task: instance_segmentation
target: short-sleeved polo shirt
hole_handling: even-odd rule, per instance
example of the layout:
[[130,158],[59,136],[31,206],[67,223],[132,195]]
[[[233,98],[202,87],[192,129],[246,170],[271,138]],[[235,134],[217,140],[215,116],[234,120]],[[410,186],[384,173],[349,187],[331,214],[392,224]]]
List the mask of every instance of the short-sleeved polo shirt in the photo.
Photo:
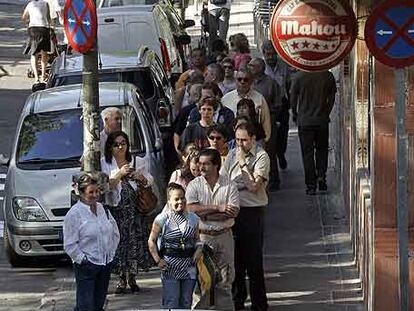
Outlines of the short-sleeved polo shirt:
[[[191,181],[188,185],[186,191],[186,196],[187,204],[215,205],[225,205],[223,204],[239,207],[239,195],[236,184],[227,177],[220,175],[213,189],[212,190],[204,176],[200,176]],[[223,221],[200,220],[200,230],[214,230],[218,231],[227,228],[231,228],[234,224],[234,218],[230,218]]]
[[231,150],[228,155],[221,169],[220,174],[227,176],[236,183],[239,191],[240,201],[240,206],[245,207],[264,206],[268,204],[268,198],[266,190],[266,184],[269,179],[270,165],[270,160],[268,155],[264,149],[257,144],[254,144],[246,158],[246,162],[248,170],[253,173],[254,178],[261,176],[266,181],[256,194],[247,190],[248,176],[246,172],[246,167],[241,169],[236,156],[237,148]]

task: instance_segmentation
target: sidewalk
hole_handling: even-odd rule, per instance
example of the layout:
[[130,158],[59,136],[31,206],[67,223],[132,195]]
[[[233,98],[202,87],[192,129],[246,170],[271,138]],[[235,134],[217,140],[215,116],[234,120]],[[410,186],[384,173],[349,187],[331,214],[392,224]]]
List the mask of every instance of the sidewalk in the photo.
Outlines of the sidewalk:
[[353,265],[353,257],[346,212],[339,197],[333,193],[330,181],[334,179],[332,169],[328,174],[328,185],[331,191],[315,196],[306,196],[305,191],[304,178],[301,160],[299,140],[296,131],[291,131],[289,136],[288,155],[288,170],[281,172],[281,190],[271,194],[271,202],[266,218],[265,249],[265,261],[267,292],[270,310],[321,311],[329,310],[336,311],[352,311],[363,310],[360,303],[362,296],[357,272]]
[[[305,195],[299,145],[296,132],[292,131],[289,138],[288,157],[288,170],[281,172],[282,187],[280,191],[271,194],[271,200],[266,217],[265,250],[265,269],[269,310],[322,311],[362,311],[360,283],[353,265],[353,259],[346,214],[337,196],[330,193],[311,197]],[[114,295],[116,279],[111,280],[106,310],[123,310],[156,309],[160,307],[161,288],[158,271],[154,270],[148,273],[143,273],[137,278],[142,291],[136,294]],[[73,276],[70,266],[56,280],[57,286],[50,289],[42,299],[42,305],[39,310],[57,310],[61,311],[72,310],[75,297]]]

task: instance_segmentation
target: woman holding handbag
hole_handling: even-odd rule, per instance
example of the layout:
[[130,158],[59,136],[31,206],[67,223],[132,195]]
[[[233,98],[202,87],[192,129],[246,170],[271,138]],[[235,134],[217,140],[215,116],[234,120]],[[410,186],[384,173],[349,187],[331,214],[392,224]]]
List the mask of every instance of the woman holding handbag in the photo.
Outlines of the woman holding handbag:
[[109,185],[111,190],[107,199],[112,214],[117,222],[120,233],[120,242],[113,263],[113,273],[118,274],[119,278],[115,293],[126,293],[127,283],[133,293],[140,290],[135,279],[139,268],[146,269],[152,266],[153,262],[149,253],[147,244],[148,236],[148,228],[144,215],[137,209],[139,186],[151,186],[153,178],[150,174],[135,170],[131,165],[132,159],[129,149],[130,146],[127,134],[121,131],[117,131],[110,134],[107,139],[104,151],[104,156],[101,160],[102,171],[110,176]]

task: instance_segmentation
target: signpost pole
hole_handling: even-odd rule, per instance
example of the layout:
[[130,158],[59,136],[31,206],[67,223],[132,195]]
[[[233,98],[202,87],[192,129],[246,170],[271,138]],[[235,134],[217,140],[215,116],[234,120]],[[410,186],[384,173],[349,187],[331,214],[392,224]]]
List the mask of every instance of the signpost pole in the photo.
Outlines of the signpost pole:
[[407,185],[408,159],[408,137],[405,126],[406,105],[408,98],[408,75],[406,69],[395,69],[396,97],[395,107],[396,113],[396,125],[397,147],[397,210],[398,232],[399,271],[400,301],[400,311],[409,311],[409,290],[408,286],[409,276],[408,253],[409,249],[408,237],[408,208]]
[[[98,63],[97,40],[96,38],[92,48],[87,52],[83,54],[83,68],[82,93],[83,115],[83,126],[84,132],[83,143],[84,147],[83,158],[83,171],[88,172],[93,172],[100,171],[100,140],[99,117],[99,96],[98,73]],[[92,2],[96,5],[96,0]]]

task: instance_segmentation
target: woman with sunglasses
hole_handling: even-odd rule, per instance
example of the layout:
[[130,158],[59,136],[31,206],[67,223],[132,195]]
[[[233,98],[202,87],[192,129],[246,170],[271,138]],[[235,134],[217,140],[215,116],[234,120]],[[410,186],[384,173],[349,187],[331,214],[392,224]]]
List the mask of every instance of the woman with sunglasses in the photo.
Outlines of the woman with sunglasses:
[[210,145],[210,147],[219,151],[221,158],[223,164],[225,162],[224,161],[227,156],[229,150],[227,144],[227,131],[226,129],[223,125],[217,124],[208,129],[207,131],[207,135]]
[[171,174],[171,177],[169,183],[173,183],[178,184],[185,189],[190,181],[191,181],[196,177],[200,175],[200,172],[198,164],[199,156],[199,150],[194,143],[190,143],[185,146],[181,155],[181,166]]
[[228,93],[236,89],[237,86],[234,71],[235,64],[233,59],[229,57],[225,57],[227,58],[224,58],[221,64],[224,72],[224,79],[222,83],[223,89],[222,88],[223,96]]
[[127,134],[121,131],[117,131],[110,134],[107,139],[104,151],[104,156],[101,160],[102,171],[109,175],[110,178],[109,183],[111,191],[107,199],[107,203],[111,206],[110,209],[116,220],[120,231],[120,243],[115,256],[113,268],[113,272],[119,276],[119,281],[117,285],[115,293],[126,293],[127,282],[133,293],[140,290],[135,279],[139,268],[148,269],[152,264],[152,260],[147,246],[148,234],[147,224],[143,214],[139,213],[136,207],[138,186],[147,186],[152,183],[153,179],[151,175],[142,171],[136,171],[132,165],[132,156],[129,150],[130,146]]

